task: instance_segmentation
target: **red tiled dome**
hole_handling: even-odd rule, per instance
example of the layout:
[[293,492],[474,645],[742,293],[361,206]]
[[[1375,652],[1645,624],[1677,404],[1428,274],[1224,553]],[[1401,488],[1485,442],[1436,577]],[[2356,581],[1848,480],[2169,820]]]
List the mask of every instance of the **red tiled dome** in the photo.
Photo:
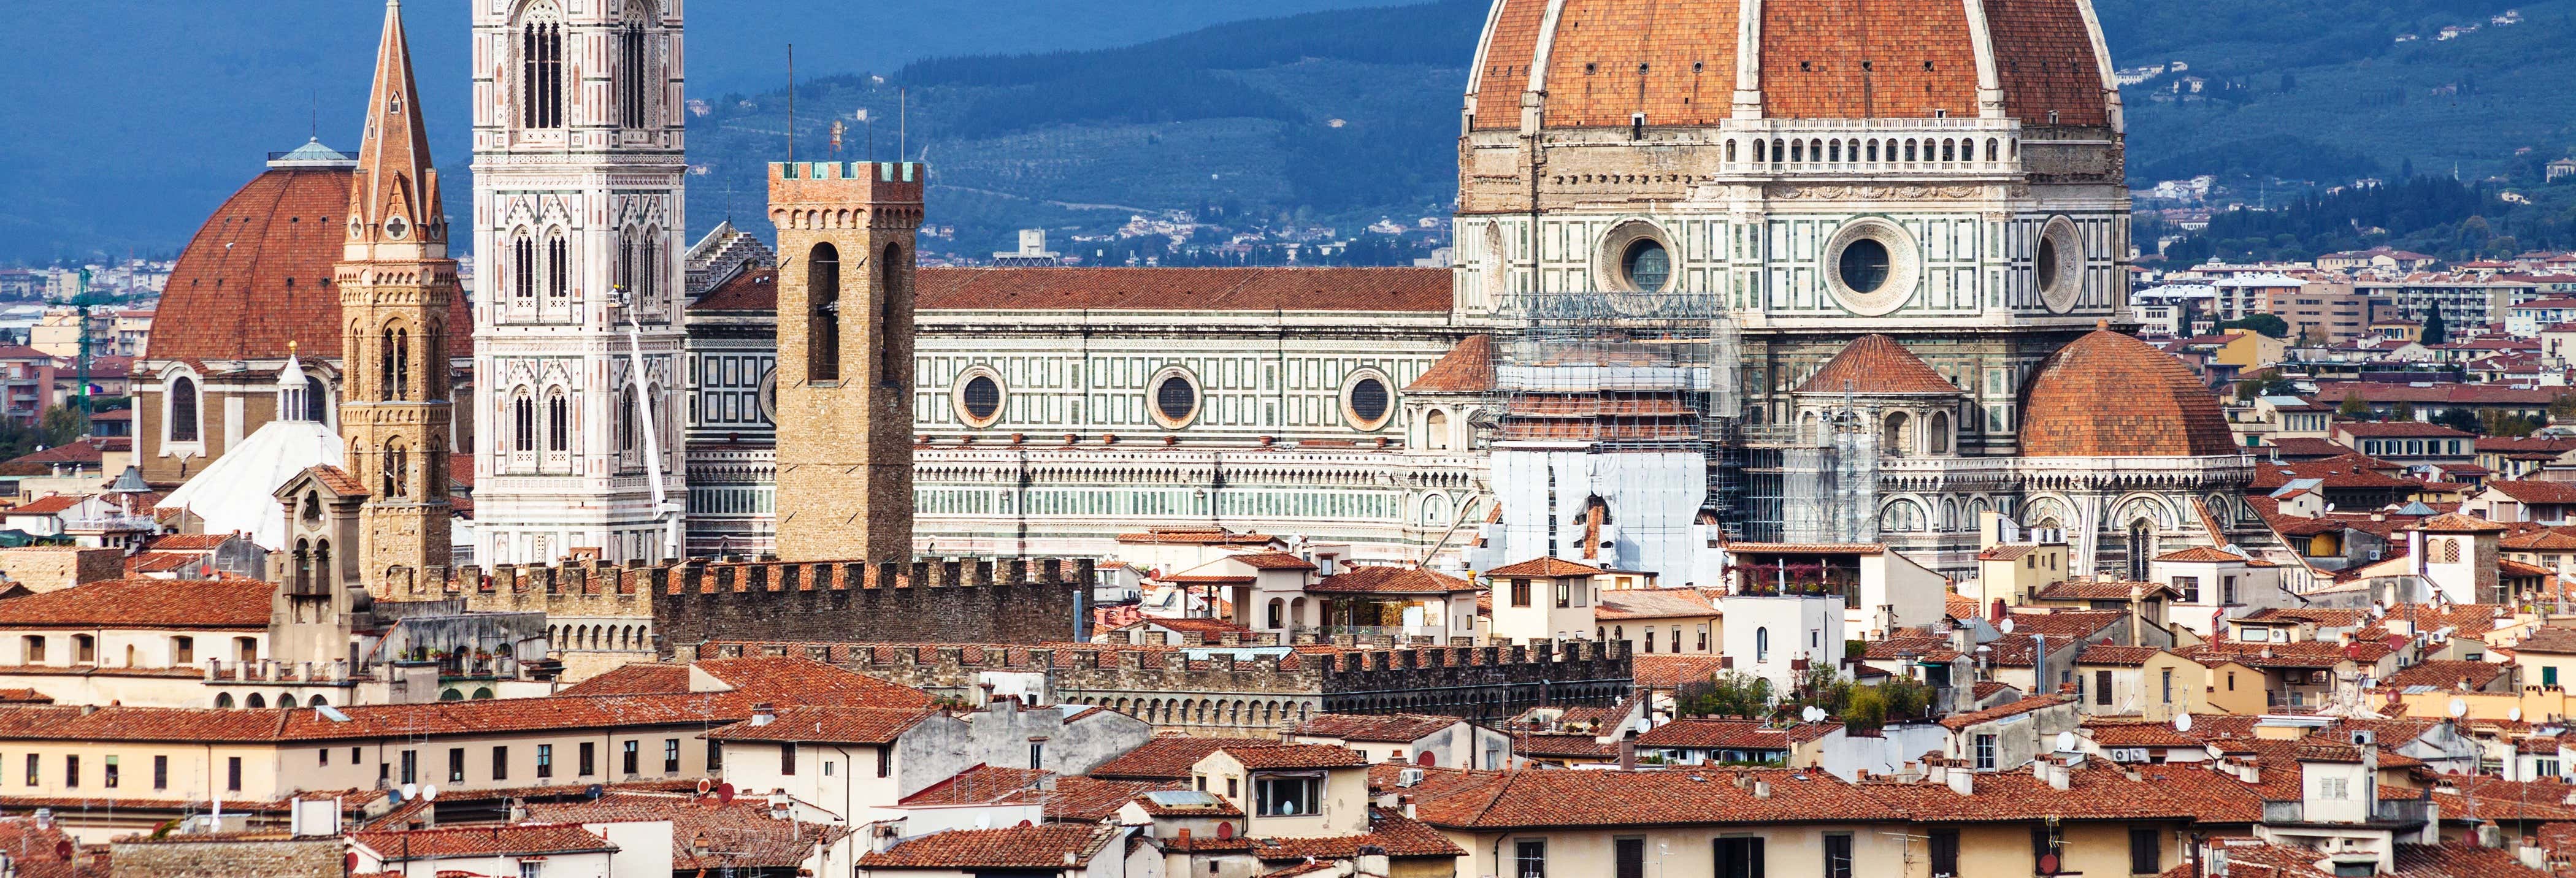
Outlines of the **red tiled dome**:
[[[332,283],[335,263],[341,259],[354,176],[353,167],[310,163],[269,168],[247,183],[210,216],[179,257],[167,283],[144,357],[154,360],[222,360],[284,357],[290,340],[304,357],[337,359],[341,352],[338,291]],[[471,356],[472,340],[469,332],[450,332],[450,355]],[[450,326],[471,326],[463,296],[451,304]]]
[[1854,339],[1797,389],[1797,393],[1920,394],[1960,394],[1961,390],[1891,337],[1881,334],[1870,334]]
[[[1940,109],[1960,118],[1979,114],[1977,42],[1986,42],[2006,115],[2040,125],[2056,112],[2056,125],[2110,125],[2108,67],[2090,24],[2089,0],[1978,0],[1986,24],[1981,35],[1958,0],[1887,0],[1858,4],[1797,0],[1760,2],[1758,78],[1765,118],[1926,118]],[[1738,85],[1740,0],[1565,0],[1552,32],[1547,23],[1551,0],[1494,0],[1469,87],[1475,129],[1517,129],[1524,92],[1543,91],[1547,127],[1626,126],[1641,112],[1650,126],[1712,125],[1731,115]]]
[[2127,335],[2099,329],[2069,343],[2047,358],[2025,390],[2020,434],[2021,454],[2036,457],[2134,456],[2205,456],[2239,454],[2216,397],[2181,361]]

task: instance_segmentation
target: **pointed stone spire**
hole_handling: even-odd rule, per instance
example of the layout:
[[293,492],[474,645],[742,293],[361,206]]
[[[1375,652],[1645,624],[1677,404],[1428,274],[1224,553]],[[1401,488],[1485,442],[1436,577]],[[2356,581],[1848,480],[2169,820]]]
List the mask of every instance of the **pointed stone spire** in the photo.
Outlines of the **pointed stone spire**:
[[[389,0],[353,187],[348,242],[352,249],[372,245],[413,245],[434,251],[424,255],[443,256],[447,232],[441,211],[436,174],[432,164],[424,122],[420,115],[417,86],[403,25],[399,0]],[[350,258],[365,258],[354,251]]]

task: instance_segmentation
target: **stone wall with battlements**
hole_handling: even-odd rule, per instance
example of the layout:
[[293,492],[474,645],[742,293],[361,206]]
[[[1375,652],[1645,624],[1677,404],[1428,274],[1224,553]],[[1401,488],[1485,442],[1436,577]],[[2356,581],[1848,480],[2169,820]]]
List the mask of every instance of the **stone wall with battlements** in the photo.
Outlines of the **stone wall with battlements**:
[[386,581],[392,599],[462,596],[472,610],[546,612],[560,650],[633,653],[638,660],[709,640],[926,642],[931,643],[1038,643],[1088,637],[1086,601],[1095,575],[1093,559],[949,558],[896,563],[686,563],[654,565],[579,564],[554,567],[462,567],[454,571],[394,569]]
[[1432,713],[1498,722],[1537,705],[1614,705],[1632,691],[1631,658],[1621,643],[1545,642],[1507,646],[1420,646],[1372,649],[1349,642],[1282,647],[1266,639],[1168,645],[1052,643],[1039,646],[801,642],[712,642],[678,650],[682,659],[772,655],[804,656],[902,684],[973,702],[986,685],[999,694],[1034,693],[1045,703],[1091,704],[1126,713],[1165,728],[1210,735],[1259,735],[1284,730],[1317,713]]

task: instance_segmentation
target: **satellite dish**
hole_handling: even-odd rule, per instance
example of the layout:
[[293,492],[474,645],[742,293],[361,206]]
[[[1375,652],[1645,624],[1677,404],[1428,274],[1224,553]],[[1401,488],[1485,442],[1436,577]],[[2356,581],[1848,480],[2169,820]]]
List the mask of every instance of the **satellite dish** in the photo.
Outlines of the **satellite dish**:
[[419,793],[419,788],[417,784],[411,783],[405,783],[401,791],[405,799],[417,798]]
[[2520,722],[2522,718],[2522,710],[2517,706],[2509,709],[2508,714],[2508,720],[2514,722]]
[[387,796],[389,803],[398,805],[405,801],[406,797],[402,791],[397,789],[387,791]]
[[737,792],[735,786],[728,782],[717,785],[716,795],[720,803],[728,804],[734,800]]
[[2076,737],[2072,731],[2062,731],[2055,737],[2056,749],[2061,752],[2074,752],[2076,745]]
[[1825,718],[1827,712],[1818,707],[1812,705],[1803,709],[1801,715],[1805,722],[1816,722]]
[[1999,631],[2005,634],[2010,634],[2014,632],[2017,626],[2016,622],[2009,616],[1997,626]]
[[600,798],[604,795],[604,788],[598,784],[591,784],[584,789],[583,794],[586,800],[596,800]]
[[991,816],[988,812],[978,815],[975,821],[975,829],[991,829]]
[[2459,698],[2454,698],[2449,701],[2447,708],[2448,715],[2454,719],[2458,719],[2466,714],[2468,706],[2464,700]]
[[2173,721],[2173,726],[2177,732],[2189,732],[2193,725],[2192,715],[2185,713],[2176,715]]
[[426,801],[434,801],[438,795],[438,788],[434,785],[425,785],[421,791],[421,798]]
[[696,785],[696,791],[698,795],[703,796],[707,795],[713,791],[713,781],[706,779],[700,779]]

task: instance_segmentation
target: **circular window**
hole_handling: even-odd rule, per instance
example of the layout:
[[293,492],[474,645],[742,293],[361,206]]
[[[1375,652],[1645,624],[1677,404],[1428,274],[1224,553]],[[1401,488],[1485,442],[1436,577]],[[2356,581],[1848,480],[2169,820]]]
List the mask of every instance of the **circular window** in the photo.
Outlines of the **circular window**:
[[953,402],[959,419],[970,427],[981,428],[990,426],[1001,418],[1004,400],[1004,390],[997,374],[986,368],[976,367],[965,372],[953,393]]
[[409,226],[402,217],[397,215],[388,219],[385,225],[386,232],[391,238],[398,239],[405,237]]
[[1349,384],[1344,393],[1346,417],[1353,426],[1364,431],[1377,429],[1387,422],[1391,410],[1392,394],[1383,378],[1374,374],[1365,373]]
[[1194,417],[1199,406],[1199,388],[1187,373],[1176,368],[1167,370],[1157,377],[1152,386],[1152,411],[1157,421],[1166,428],[1177,429],[1187,425]]
[[1884,286],[1888,277],[1890,265],[1890,255],[1885,245],[1874,239],[1862,238],[1852,242],[1843,249],[1837,265],[1838,277],[1846,288],[1858,293],[1874,293]]
[[2044,305],[2053,312],[2064,313],[2079,305],[2084,287],[2084,249],[2081,236],[2072,220],[2061,216],[2050,219],[2043,227],[2033,250],[2033,276]]
[[1638,218],[1615,223],[1598,241],[1593,256],[1593,282],[1602,290],[1653,293],[1673,287],[1678,256],[1667,236],[1652,223]]
[[1860,217],[1849,222],[1828,241],[1818,262],[1827,287],[1842,306],[1860,316],[1881,316],[1897,311],[1911,299],[1919,283],[1918,256],[1912,237],[1898,224],[1878,217]]
[[1001,402],[999,385],[987,376],[976,376],[963,387],[962,405],[970,418],[978,420],[988,419],[998,412]]
[[1621,260],[1622,273],[1629,285],[1637,291],[1655,292],[1663,290],[1670,278],[1671,270],[1670,255],[1661,242],[1651,238],[1640,238],[1629,244]]
[[764,422],[775,424],[778,419],[778,399],[775,368],[771,368],[762,377],[756,395],[756,401],[760,415]]

